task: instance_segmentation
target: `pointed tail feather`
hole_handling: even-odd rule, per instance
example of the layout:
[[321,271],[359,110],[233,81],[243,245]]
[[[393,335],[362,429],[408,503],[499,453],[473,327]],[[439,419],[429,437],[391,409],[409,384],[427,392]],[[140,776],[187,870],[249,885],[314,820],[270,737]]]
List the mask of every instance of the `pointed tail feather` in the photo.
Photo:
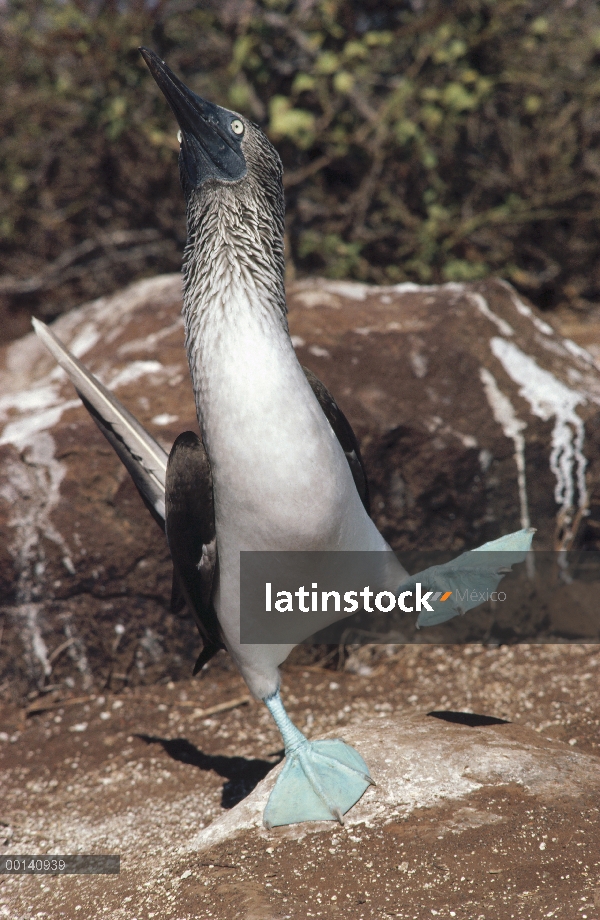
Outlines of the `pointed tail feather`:
[[123,405],[68,350],[43,322],[32,319],[35,332],[68,375],[90,414],[119,457],[130,474],[146,506],[159,525],[164,529],[165,513],[165,484],[168,455],[158,443]]

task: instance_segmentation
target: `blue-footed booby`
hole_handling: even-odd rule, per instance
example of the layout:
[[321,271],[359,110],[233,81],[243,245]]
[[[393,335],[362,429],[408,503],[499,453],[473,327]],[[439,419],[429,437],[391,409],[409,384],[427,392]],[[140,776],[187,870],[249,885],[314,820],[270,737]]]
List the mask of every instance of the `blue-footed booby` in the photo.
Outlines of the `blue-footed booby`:
[[[294,645],[244,644],[240,641],[240,553],[246,551],[384,551],[389,561],[380,588],[395,592],[408,576],[369,517],[367,484],[358,444],[350,425],[323,384],[299,364],[289,335],[284,288],[284,204],[281,160],[261,129],[242,116],[202,99],[185,86],[155,53],[141,48],[142,55],[178,121],[180,142],[179,169],[187,207],[187,239],[183,263],[185,341],[201,435],[186,431],[176,439],[169,456],[104,387],[61,344],[41,322],[34,323],[37,332],[69,374],[85,404],[131,474],[148,509],[165,528],[174,566],[173,604],[188,602],[205,644],[197,664],[197,670],[220,648],[227,647],[253,695],[266,704],[284,739],[286,761],[264,812],[266,826],[342,818],[373,781],[360,754],[340,740],[309,741],[291,722],[281,702],[279,667]],[[516,534],[509,548],[523,553],[530,547],[531,532]]]

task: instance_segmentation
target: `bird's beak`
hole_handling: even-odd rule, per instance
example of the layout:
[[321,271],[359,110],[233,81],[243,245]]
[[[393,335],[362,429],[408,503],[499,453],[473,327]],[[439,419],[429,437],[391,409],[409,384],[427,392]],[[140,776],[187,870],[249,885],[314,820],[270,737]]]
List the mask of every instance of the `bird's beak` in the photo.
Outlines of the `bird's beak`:
[[246,174],[247,169],[239,138],[233,135],[230,126],[235,114],[198,96],[189,89],[154,52],[142,47],[140,51],[151,73],[166,99],[177,120],[181,130],[181,161],[191,186],[197,188],[207,179],[212,178],[228,181],[237,181]]

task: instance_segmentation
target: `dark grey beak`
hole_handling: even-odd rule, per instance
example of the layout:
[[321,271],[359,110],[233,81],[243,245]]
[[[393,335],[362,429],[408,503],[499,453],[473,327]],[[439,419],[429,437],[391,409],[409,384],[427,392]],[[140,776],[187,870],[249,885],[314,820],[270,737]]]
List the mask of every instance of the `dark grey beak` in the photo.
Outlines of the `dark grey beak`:
[[177,120],[181,130],[181,144],[180,163],[185,173],[185,178],[192,188],[197,188],[206,180],[211,178],[230,182],[244,178],[247,170],[245,158],[241,148],[242,135],[234,133],[231,128],[232,121],[240,125],[239,116],[198,96],[189,89],[154,52],[142,47],[140,51],[151,73],[166,99]]

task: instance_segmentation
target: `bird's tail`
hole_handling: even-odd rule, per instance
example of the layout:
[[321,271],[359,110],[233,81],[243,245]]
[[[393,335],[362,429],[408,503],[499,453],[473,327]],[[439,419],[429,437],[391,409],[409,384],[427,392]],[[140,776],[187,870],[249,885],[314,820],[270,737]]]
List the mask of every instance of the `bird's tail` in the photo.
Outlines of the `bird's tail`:
[[33,318],[32,322],[35,332],[68,375],[83,403],[99,428],[111,445],[130,474],[147,508],[163,531],[165,526],[165,484],[168,454],[137,420],[115,397],[63,344],[43,322]]

